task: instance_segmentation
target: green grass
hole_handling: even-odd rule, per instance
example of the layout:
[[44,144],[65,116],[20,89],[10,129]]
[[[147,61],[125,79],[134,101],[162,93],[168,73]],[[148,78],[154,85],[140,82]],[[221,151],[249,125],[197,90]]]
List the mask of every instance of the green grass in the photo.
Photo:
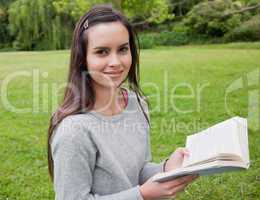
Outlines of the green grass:
[[[230,117],[225,109],[224,98],[225,92],[228,86],[241,77],[245,80],[248,73],[255,70],[260,69],[260,43],[247,43],[245,44],[211,45],[178,47],[163,47],[141,51],[141,71],[142,87],[150,100],[152,125],[151,130],[152,153],[154,161],[160,161],[167,157],[176,147],[184,146],[186,136]],[[46,134],[50,116],[55,107],[56,102],[51,99],[52,94],[51,89],[54,84],[62,84],[66,79],[67,69],[69,58],[69,51],[46,51],[44,52],[6,52],[0,53],[0,84],[1,88],[0,117],[0,200],[16,200],[54,199],[53,189],[47,173],[46,150]],[[250,200],[260,199],[260,157],[260,134],[253,123],[249,128],[249,134],[251,166],[248,171],[230,173],[200,178],[178,197],[178,199],[211,199],[215,200],[224,199],[245,199]],[[228,99],[229,108],[234,115],[247,116],[251,108],[248,109],[248,92],[259,90],[259,83],[252,88],[244,87],[231,94]],[[21,71],[27,75],[17,77],[8,84],[8,100],[16,107],[23,108],[35,106],[34,112],[16,113],[9,111],[3,101],[3,90],[5,82],[10,75]],[[37,113],[37,102],[32,101],[34,80],[30,74],[38,72],[39,69],[39,105]],[[188,98],[173,99],[173,95],[191,95],[192,90],[194,94]],[[42,75],[45,71],[49,77]],[[61,88],[59,94],[58,99],[62,94]],[[44,88],[49,88],[45,93]],[[259,104],[255,107],[260,109]],[[187,111],[185,113],[177,110]],[[259,80],[259,75],[255,75]]]

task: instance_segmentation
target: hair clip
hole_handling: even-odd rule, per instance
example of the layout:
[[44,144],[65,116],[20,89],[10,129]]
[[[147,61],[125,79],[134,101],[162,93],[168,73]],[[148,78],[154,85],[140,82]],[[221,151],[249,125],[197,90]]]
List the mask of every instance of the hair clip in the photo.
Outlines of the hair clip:
[[87,18],[83,25],[84,29],[86,30],[88,27],[88,20]]

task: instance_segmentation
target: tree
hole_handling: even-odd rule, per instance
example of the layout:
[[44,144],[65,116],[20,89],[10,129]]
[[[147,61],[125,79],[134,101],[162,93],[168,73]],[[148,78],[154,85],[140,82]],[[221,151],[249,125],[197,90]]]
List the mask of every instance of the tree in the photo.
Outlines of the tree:
[[15,1],[16,0],[0,0],[0,7],[6,9],[8,8],[11,3]]
[[9,5],[14,1],[12,0],[0,0],[0,36],[1,40],[0,44],[0,48],[5,46],[9,46],[13,38],[12,38],[8,29],[8,23],[9,25],[8,16],[8,9]]
[[95,4],[102,3],[112,3],[116,8],[121,10],[129,19],[134,24],[144,24],[142,23],[151,24],[149,23],[158,24],[164,22],[164,21],[173,17],[170,12],[167,2],[169,0],[151,0],[147,1],[137,0],[114,0],[110,1],[106,0],[59,0],[17,0],[10,5],[9,14],[9,19],[10,23],[9,27],[13,36],[15,39],[13,44],[16,49],[28,50],[37,49],[56,49],[69,48],[73,29],[76,22],[87,10]]
[[73,0],[75,1],[67,0],[53,0],[52,3],[58,15],[63,15],[63,17],[72,18],[74,22],[74,23],[92,6],[96,3],[100,3],[103,1],[99,0],[87,0],[89,1],[83,0]]
[[[71,34],[71,26],[63,26],[63,22],[60,16],[56,14],[55,9],[53,5],[51,0],[18,0],[10,5],[9,12],[10,30],[14,37],[15,37],[14,46],[17,49],[27,50],[38,49],[58,49],[70,47],[69,46]],[[65,22],[68,24],[69,20]]]
[[177,18],[178,17],[182,17],[186,15],[193,7],[195,5],[202,1],[200,0],[169,0],[169,4],[170,8]]
[[255,10],[259,8],[260,8],[260,3],[252,6],[245,7],[239,10],[232,11],[225,14],[220,17],[225,18],[235,14],[240,14],[246,12]]
[[127,16],[134,22],[138,22],[138,23],[142,22],[159,24],[160,23],[164,22],[166,20],[171,19],[175,16],[170,13],[169,5],[167,0],[152,0],[148,1],[136,0],[123,0],[122,3],[122,9]]
[[59,14],[63,13],[63,14],[71,16],[75,21],[82,15],[92,6],[96,4],[103,3],[107,3],[112,4],[114,8],[121,10],[131,21],[141,23],[160,23],[166,20],[171,18],[172,16],[169,11],[170,11],[168,5],[167,0],[151,0],[147,1],[139,0],[91,0],[87,1],[83,0],[76,0],[72,1],[68,0],[54,0],[53,2],[54,6]]
[[189,27],[192,32],[199,34],[205,34],[211,36],[218,37],[222,37],[226,33],[230,31],[241,24],[241,14],[227,15],[225,18],[221,17],[229,13],[233,12],[234,13],[241,9],[242,5],[232,1],[233,0],[215,0],[213,1],[208,1],[202,2],[193,7],[191,11],[187,15],[187,16],[183,21],[185,25]]

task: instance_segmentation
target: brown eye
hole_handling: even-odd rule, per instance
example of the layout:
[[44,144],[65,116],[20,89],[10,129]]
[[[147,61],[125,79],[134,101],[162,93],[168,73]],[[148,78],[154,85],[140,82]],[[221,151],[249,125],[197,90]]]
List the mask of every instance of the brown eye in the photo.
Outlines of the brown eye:
[[124,47],[120,49],[120,52],[125,53],[127,53],[129,49],[128,47]]
[[96,51],[96,54],[103,56],[108,54],[108,51],[106,50],[101,49],[101,50]]

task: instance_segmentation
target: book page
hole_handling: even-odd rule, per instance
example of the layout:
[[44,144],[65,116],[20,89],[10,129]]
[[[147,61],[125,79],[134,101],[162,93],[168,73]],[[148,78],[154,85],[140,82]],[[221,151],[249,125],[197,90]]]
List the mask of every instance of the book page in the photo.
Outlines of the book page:
[[189,166],[206,160],[213,159],[218,156],[222,154],[232,154],[237,156],[242,157],[241,149],[238,134],[239,130],[237,125],[233,118],[215,125],[205,130],[193,135],[187,137],[186,144],[186,148],[189,148],[190,156],[184,159],[183,167]]
[[243,161],[247,164],[248,168],[250,164],[249,158],[249,155],[248,140],[247,123],[247,120],[245,118],[237,117],[236,116],[235,120],[237,124],[239,131],[239,139],[242,152],[243,157]]

